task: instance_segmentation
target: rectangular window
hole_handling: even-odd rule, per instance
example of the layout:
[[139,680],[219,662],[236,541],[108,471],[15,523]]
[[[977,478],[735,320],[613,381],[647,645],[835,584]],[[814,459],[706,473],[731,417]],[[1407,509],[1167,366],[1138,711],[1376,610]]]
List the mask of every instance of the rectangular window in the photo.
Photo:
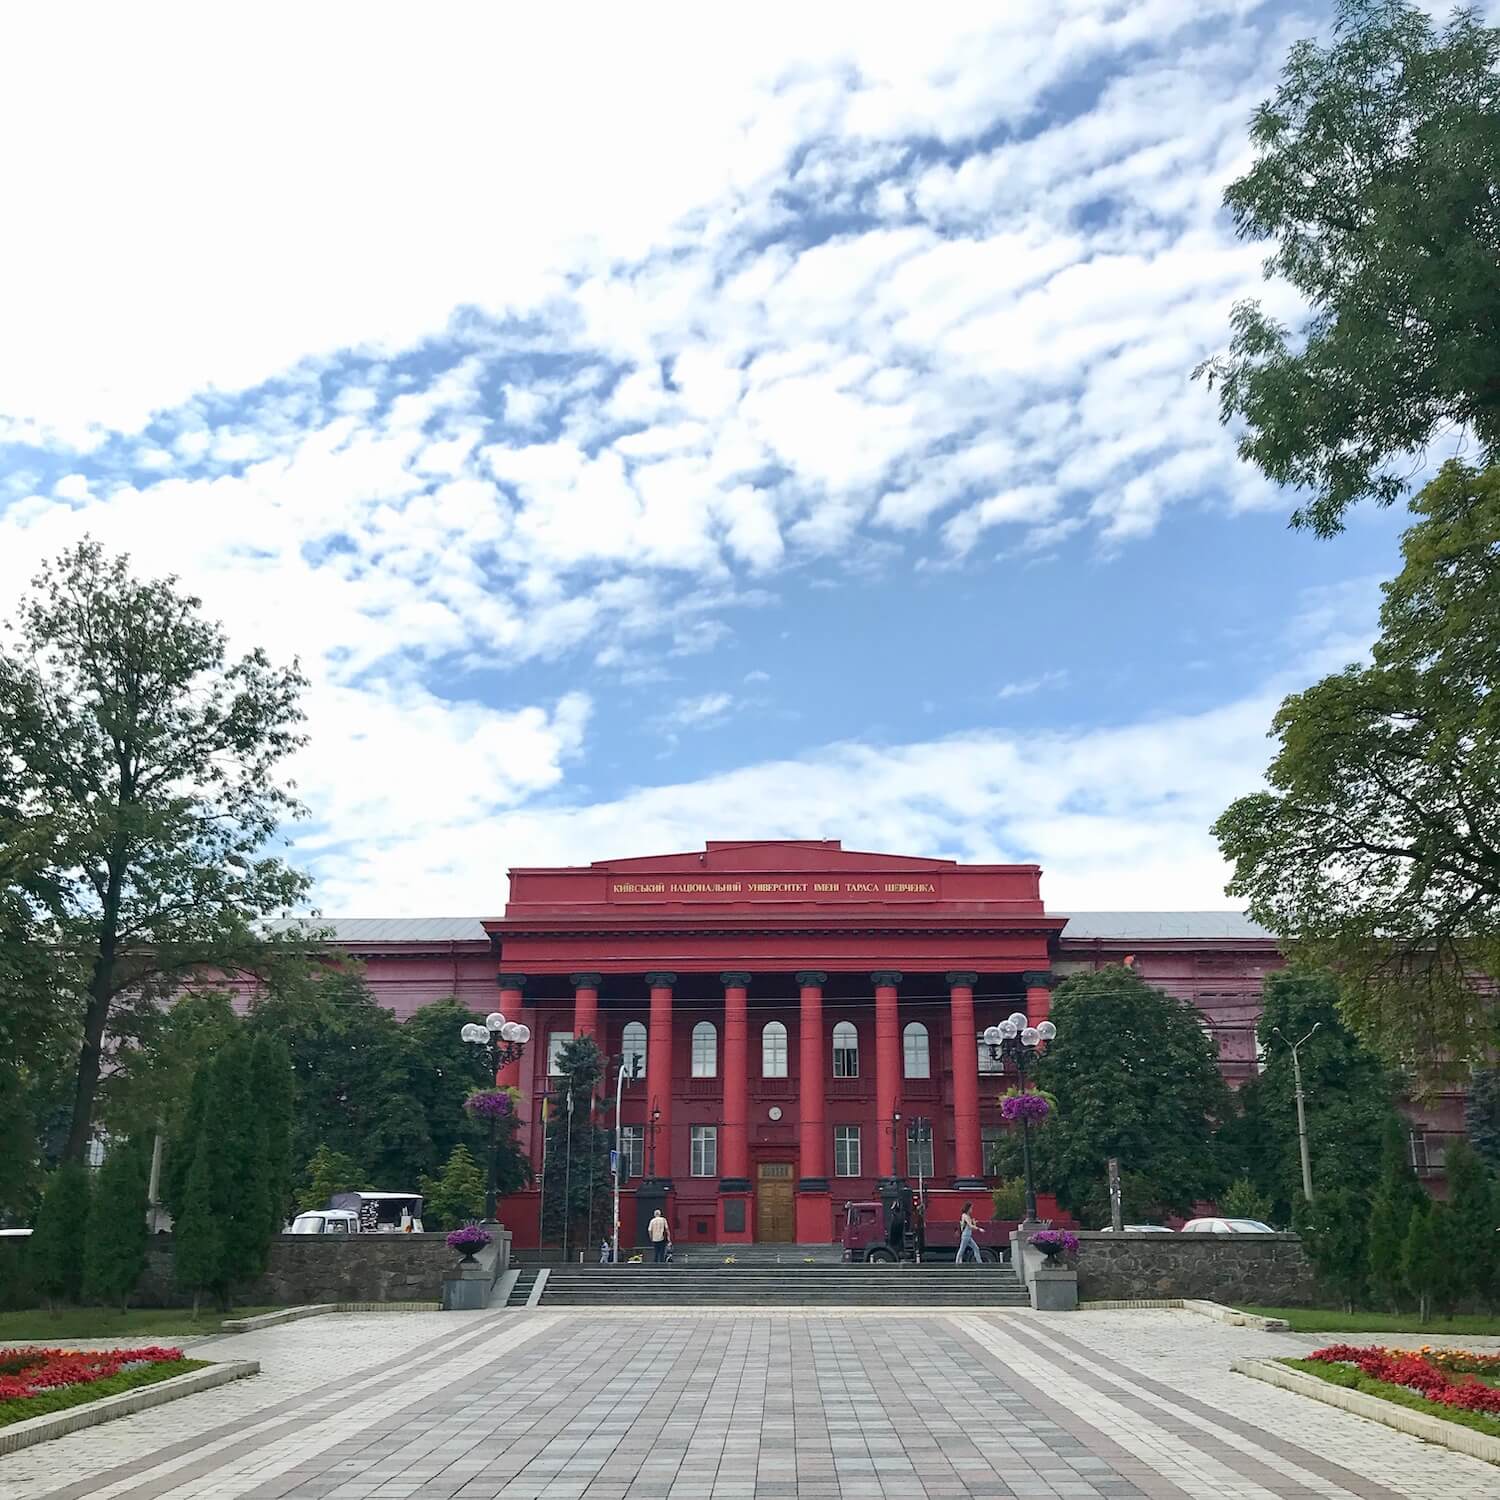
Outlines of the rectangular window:
[[983,1040],[982,1033],[977,1039],[978,1051],[978,1070],[980,1074],[1001,1074],[1004,1070],[1004,1062],[1003,1057],[992,1056],[992,1048]]
[[907,1176],[929,1178],[934,1174],[933,1134],[931,1124],[925,1122],[909,1124],[907,1135]]
[[710,1125],[692,1125],[690,1129],[691,1154],[690,1175],[694,1177],[707,1178],[717,1177],[717,1127]]
[[644,1126],[639,1124],[622,1126],[620,1143],[622,1174],[624,1178],[642,1177],[644,1173]]
[[572,1043],[574,1037],[571,1031],[550,1033],[548,1041],[548,1076],[559,1076],[562,1071],[559,1061],[560,1052]]
[[860,1127],[856,1125],[839,1125],[834,1127],[834,1153],[835,1173],[837,1177],[859,1177],[861,1173],[861,1150]]
[[981,1137],[983,1168],[985,1175],[995,1176],[1000,1174],[996,1159],[1005,1135],[1005,1128],[1001,1126],[983,1126],[981,1132]]

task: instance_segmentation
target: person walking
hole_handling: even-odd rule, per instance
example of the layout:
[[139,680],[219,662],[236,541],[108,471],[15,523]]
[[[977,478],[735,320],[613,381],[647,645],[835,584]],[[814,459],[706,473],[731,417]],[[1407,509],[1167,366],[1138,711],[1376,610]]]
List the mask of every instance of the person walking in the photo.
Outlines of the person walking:
[[974,1263],[982,1265],[982,1256],[974,1236],[978,1233],[983,1233],[983,1229],[977,1222],[972,1213],[972,1201],[966,1201],[963,1206],[959,1222],[961,1233],[960,1243],[955,1263],[962,1264],[970,1251],[973,1255]]
[[653,1261],[657,1264],[666,1264],[668,1251],[670,1247],[670,1228],[662,1210],[658,1206],[648,1224],[648,1236],[653,1246]]
[[601,1242],[599,1265],[605,1265],[612,1263],[612,1247],[610,1239],[606,1237]]

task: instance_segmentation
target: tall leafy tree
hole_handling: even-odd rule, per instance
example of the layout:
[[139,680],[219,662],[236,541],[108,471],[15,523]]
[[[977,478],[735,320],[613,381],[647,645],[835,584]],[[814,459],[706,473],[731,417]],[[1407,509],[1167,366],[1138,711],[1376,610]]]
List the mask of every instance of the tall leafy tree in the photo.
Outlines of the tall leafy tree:
[[1284,700],[1270,731],[1279,746],[1267,773],[1268,789],[1238,799],[1213,828],[1233,869],[1229,892],[1248,898],[1250,913],[1304,958],[1338,973],[1344,1012],[1371,1043],[1431,1071],[1460,1069],[1498,1040],[1494,993],[1475,980],[1500,975],[1500,562],[1500,466],[1478,471],[1450,463],[1412,504],[1417,520],[1402,539],[1403,569],[1384,589],[1380,634],[1370,665],[1349,667]]
[[24,770],[18,816],[27,825],[45,826],[47,867],[61,886],[57,924],[62,947],[83,969],[81,1034],[66,1156],[79,1161],[89,1140],[107,1033],[128,1024],[132,1008],[148,1008],[201,966],[234,968],[253,961],[265,950],[256,923],[297,903],[308,883],[270,851],[279,823],[299,808],[277,775],[285,758],[301,744],[299,696],[306,681],[296,667],[274,668],[260,650],[231,659],[223,629],[201,616],[199,603],[172,578],[144,580],[131,575],[127,557],[109,557],[95,540],[84,540],[42,571],[21,606],[0,659],[0,741]]
[[610,1222],[610,1177],[607,1165],[612,1136],[595,1109],[596,1096],[605,1067],[603,1055],[591,1036],[583,1036],[561,1048],[558,1057],[558,1076],[554,1077],[546,1133],[546,1158],[542,1231],[544,1240],[561,1240],[566,1219],[569,1243],[584,1246],[591,1218],[595,1229]]
[[81,1291],[86,1299],[126,1306],[145,1265],[148,1240],[147,1209],[149,1153],[139,1141],[113,1143],[96,1175],[90,1209]]
[[481,1049],[460,1039],[461,1027],[475,1020],[473,1013],[455,998],[422,1005],[401,1024],[399,1038],[405,1076],[404,1093],[422,1113],[434,1163],[446,1160],[455,1145],[464,1144],[479,1160],[486,1149],[487,1129],[464,1112],[463,1103],[471,1089],[493,1086]]
[[1190,1210],[1195,1202],[1210,1197],[1223,1185],[1213,1141],[1214,1129],[1230,1108],[1214,1047],[1193,1007],[1146,983],[1133,969],[1117,966],[1069,976],[1055,991],[1051,1016],[1059,1032],[1041,1060],[1036,1082],[1056,1099],[1056,1114],[1036,1136],[1039,1177],[1071,1212],[1099,1214],[1109,1157],[1117,1157],[1133,1182],[1132,1211]]
[[1250,131],[1256,162],[1224,195],[1240,235],[1275,241],[1265,273],[1292,283],[1311,308],[1304,326],[1291,331],[1253,301],[1235,306],[1229,352],[1199,368],[1218,388],[1222,419],[1241,424],[1240,453],[1278,484],[1294,486],[1308,496],[1292,520],[1325,536],[1341,530],[1346,509],[1365,498],[1391,504],[1430,442],[1453,429],[1469,429],[1487,454],[1500,446],[1500,202],[1500,35],[1471,10],[1458,10],[1441,33],[1417,5],[1401,0],[1340,0],[1330,42],[1304,41],[1292,48],[1276,95],[1258,108]]
[[1382,1060],[1343,1022],[1338,1006],[1338,986],[1326,971],[1293,968],[1268,974],[1263,986],[1262,1014],[1256,1029],[1265,1064],[1262,1074],[1242,1089],[1240,1103],[1249,1124],[1248,1171],[1258,1187],[1272,1199],[1277,1223],[1290,1222],[1303,1196],[1294,1073],[1289,1045],[1317,1031],[1299,1049],[1312,1176],[1320,1197],[1323,1188],[1349,1190],[1369,1205],[1381,1168],[1383,1143],[1394,1116],[1394,1084]]

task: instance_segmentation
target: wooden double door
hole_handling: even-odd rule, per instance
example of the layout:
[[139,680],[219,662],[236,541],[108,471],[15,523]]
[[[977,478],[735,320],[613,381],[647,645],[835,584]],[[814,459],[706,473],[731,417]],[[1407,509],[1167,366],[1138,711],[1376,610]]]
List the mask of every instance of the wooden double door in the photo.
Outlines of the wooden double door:
[[795,1242],[794,1163],[763,1162],[757,1167],[755,1240],[763,1242],[790,1243]]

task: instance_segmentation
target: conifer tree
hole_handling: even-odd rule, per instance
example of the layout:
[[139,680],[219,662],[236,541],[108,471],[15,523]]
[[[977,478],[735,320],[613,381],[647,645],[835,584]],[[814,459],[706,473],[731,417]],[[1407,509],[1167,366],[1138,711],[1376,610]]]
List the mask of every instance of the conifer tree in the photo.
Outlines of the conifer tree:
[[112,1146],[97,1174],[92,1194],[81,1291],[88,1300],[126,1305],[145,1266],[148,1240],[147,1207],[149,1168],[147,1155],[136,1141]]
[[292,1190],[293,1077],[290,1055],[283,1041],[268,1035],[259,1035],[254,1042],[251,1067],[254,1107],[265,1124],[266,1178],[268,1205],[266,1234],[273,1237],[281,1232],[286,1221]]
[[1413,1208],[1426,1201],[1408,1158],[1407,1132],[1400,1119],[1393,1115],[1387,1125],[1382,1146],[1381,1177],[1373,1199],[1370,1222],[1369,1265],[1370,1287],[1375,1298],[1393,1310],[1399,1310],[1407,1287],[1403,1263],[1405,1239]]
[[[327,1144],[321,1144],[307,1162],[300,1177],[295,1206],[298,1213],[325,1208],[336,1193],[360,1190],[371,1186],[370,1174],[362,1169],[354,1159],[342,1152],[332,1150]],[[432,1180],[423,1178],[424,1183]]]
[[1445,1156],[1448,1183],[1447,1230],[1450,1243],[1454,1300],[1489,1304],[1494,1294],[1496,1255],[1496,1199],[1494,1184],[1483,1162],[1467,1141],[1460,1139],[1450,1145]]
[[1296,1222],[1306,1248],[1320,1277],[1350,1311],[1364,1295],[1369,1254],[1369,1213],[1367,1200],[1362,1194],[1346,1189],[1332,1189],[1320,1192],[1312,1204],[1299,1204]]
[[1433,1206],[1424,1194],[1421,1202],[1413,1206],[1403,1238],[1402,1271],[1408,1291],[1417,1300],[1420,1322],[1427,1323],[1433,1302],[1433,1293],[1439,1274],[1439,1259],[1445,1252],[1435,1239]]
[[77,1301],[81,1290],[91,1198],[90,1171],[79,1162],[69,1161],[58,1167],[47,1183],[28,1248],[34,1284],[51,1307],[57,1300]]
[[216,1175],[213,1142],[205,1132],[200,1134],[194,1146],[178,1209],[174,1210],[174,1271],[178,1283],[193,1293],[193,1315],[196,1319],[202,1294],[208,1291],[222,1300],[228,1283],[225,1265],[225,1226],[215,1210],[214,1193]]
[[242,1037],[221,1051],[214,1063],[208,1135],[216,1138],[212,1202],[223,1228],[225,1283],[229,1288],[254,1278],[264,1269],[268,1232],[270,1188],[266,1170],[266,1137],[251,1086],[251,1043]]
[[436,1228],[454,1229],[483,1216],[485,1196],[485,1178],[481,1169],[465,1146],[461,1144],[454,1146],[438,1178],[422,1177],[419,1184],[423,1197],[423,1225],[430,1223]]

